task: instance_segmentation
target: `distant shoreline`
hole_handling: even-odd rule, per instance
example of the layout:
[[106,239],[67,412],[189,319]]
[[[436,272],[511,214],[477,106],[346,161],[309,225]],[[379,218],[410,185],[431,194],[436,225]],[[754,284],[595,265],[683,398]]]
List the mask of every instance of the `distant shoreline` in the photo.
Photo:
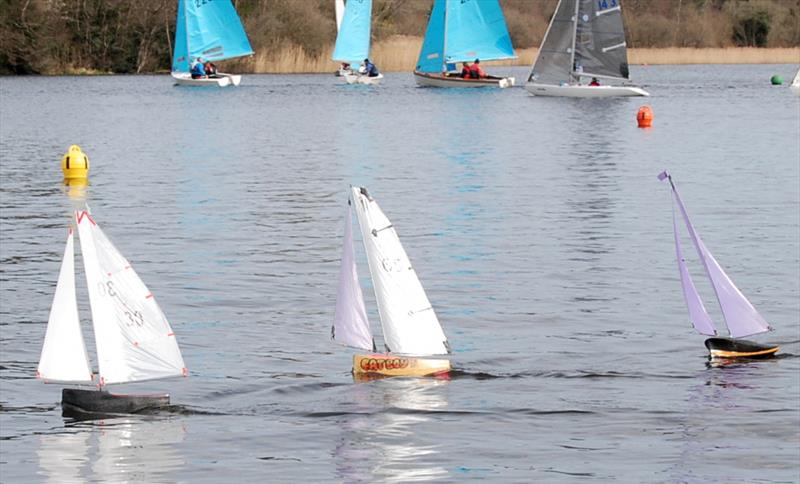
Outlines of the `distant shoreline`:
[[[731,47],[721,48],[628,48],[630,65],[682,65],[705,64],[800,64],[800,47],[778,48]],[[298,74],[333,73],[339,64],[331,60],[332,47],[318,56],[309,56],[300,47],[290,46],[274,51],[257,53],[252,57],[220,63],[226,71],[248,74]],[[410,72],[414,69],[422,39],[414,37],[398,36],[375,44],[372,49],[372,58],[382,72]],[[531,66],[536,55],[538,48],[516,49],[518,58],[513,60],[489,62],[485,64],[499,66]],[[48,75],[106,75],[110,73],[77,68],[58,72],[48,73]],[[144,72],[141,74],[163,74],[164,70],[157,72]]]

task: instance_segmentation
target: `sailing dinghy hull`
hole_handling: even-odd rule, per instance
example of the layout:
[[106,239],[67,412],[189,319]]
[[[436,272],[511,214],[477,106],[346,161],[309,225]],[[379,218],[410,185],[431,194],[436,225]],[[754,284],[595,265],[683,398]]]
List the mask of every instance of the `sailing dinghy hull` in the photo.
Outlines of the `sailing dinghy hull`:
[[241,75],[228,74],[224,73],[218,73],[218,77],[213,78],[195,79],[191,78],[191,75],[187,73],[179,73],[173,72],[172,75],[176,85],[203,87],[212,87],[216,86],[220,87],[233,86],[238,86],[241,81]]
[[706,339],[705,345],[708,349],[712,359],[733,359],[737,358],[756,359],[761,359],[774,357],[780,346],[759,344],[751,341],[715,337]]
[[383,78],[383,74],[379,74],[378,76],[372,77],[351,72],[348,72],[343,75],[348,85],[349,84],[354,84],[375,85],[379,85]]
[[649,96],[648,92],[640,88],[632,86],[610,86],[566,85],[558,85],[527,83],[524,88],[530,93],[539,96],[562,97],[587,98],[626,97]]
[[353,355],[353,373],[355,377],[360,378],[401,376],[410,377],[443,376],[448,374],[451,369],[450,361],[446,359],[432,359],[405,357],[383,354],[372,354],[368,355]]
[[71,406],[86,412],[117,414],[132,414],[147,410],[153,410],[165,407],[170,404],[170,398],[168,394],[128,395],[113,394],[102,390],[88,390],[64,388],[62,392],[62,406]]
[[467,88],[492,87],[501,88],[511,87],[515,85],[515,77],[499,78],[493,77],[489,78],[473,79],[463,78],[455,76],[446,76],[439,74],[431,74],[418,71],[414,71],[415,82],[422,87]]

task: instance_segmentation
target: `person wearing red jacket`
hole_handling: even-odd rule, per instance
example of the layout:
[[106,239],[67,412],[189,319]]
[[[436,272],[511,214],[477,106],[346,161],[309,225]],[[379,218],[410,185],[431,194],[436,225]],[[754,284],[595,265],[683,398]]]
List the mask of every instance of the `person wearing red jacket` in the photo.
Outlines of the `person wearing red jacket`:
[[478,79],[487,77],[486,73],[480,68],[480,60],[476,58],[474,62],[470,69],[470,78],[474,79]]

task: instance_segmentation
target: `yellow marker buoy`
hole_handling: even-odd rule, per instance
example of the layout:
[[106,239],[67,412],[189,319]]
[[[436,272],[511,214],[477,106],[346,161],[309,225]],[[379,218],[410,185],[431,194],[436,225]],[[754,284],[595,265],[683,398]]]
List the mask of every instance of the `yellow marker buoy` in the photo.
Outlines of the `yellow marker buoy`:
[[88,156],[84,153],[78,145],[71,145],[68,150],[68,151],[62,158],[61,165],[65,180],[88,179],[89,163]]

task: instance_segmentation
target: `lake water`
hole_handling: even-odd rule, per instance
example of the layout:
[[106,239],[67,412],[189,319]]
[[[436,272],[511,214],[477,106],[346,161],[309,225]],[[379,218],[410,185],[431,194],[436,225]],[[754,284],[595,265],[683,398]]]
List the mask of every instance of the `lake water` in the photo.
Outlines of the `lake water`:
[[[791,79],[796,66],[636,66],[631,74],[653,94],[649,99],[572,100],[531,97],[525,90],[444,90],[416,88],[411,75],[389,73],[381,87],[347,86],[331,75],[247,76],[237,89],[174,88],[168,76],[58,77],[0,78],[0,285],[0,479],[4,482],[459,482],[482,479],[495,482],[798,482],[800,475],[800,102],[787,87],[768,84],[773,73]],[[82,195],[97,221],[157,296],[177,335],[191,377],[115,388],[119,392],[170,391],[174,407],[160,414],[84,421],[61,417],[60,385],[44,385],[35,373],[72,207],[82,205]],[[405,379],[353,382],[350,350],[329,341],[349,184],[365,185],[392,220],[449,337],[455,371],[449,380]],[[755,340],[782,343],[780,359],[710,367],[702,338],[689,325],[675,263],[670,192],[655,176],[666,167],[673,174],[695,225],[710,250],[776,330]],[[91,157],[90,187],[84,192],[61,185],[60,159],[70,144],[79,144]],[[709,311],[720,325],[720,313],[690,245],[684,248]],[[358,234],[359,270],[374,331],[378,318]],[[85,335],[92,338],[83,272],[76,279]],[[642,104],[651,104],[655,117],[653,129],[637,129],[634,116]],[[526,68],[512,70],[523,81]]]

